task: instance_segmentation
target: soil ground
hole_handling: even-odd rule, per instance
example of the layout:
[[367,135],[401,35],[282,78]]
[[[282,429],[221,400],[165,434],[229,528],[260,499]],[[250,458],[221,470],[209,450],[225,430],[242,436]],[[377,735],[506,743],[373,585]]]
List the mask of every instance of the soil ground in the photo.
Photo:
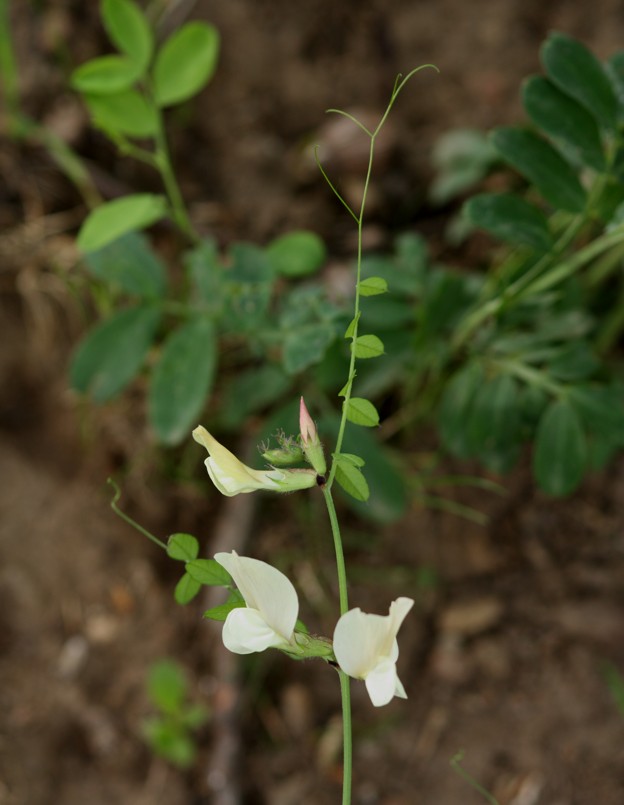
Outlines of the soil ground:
[[[177,568],[111,513],[106,477],[122,477],[126,510],[161,537],[176,530],[197,533],[208,556],[232,528],[253,534],[255,556],[280,559],[302,591],[304,613],[322,633],[333,628],[331,552],[318,538],[323,522],[319,501],[221,500],[198,469],[198,485],[178,487],[166,481],[167,458],[150,445],[140,387],[95,414],[67,390],[66,370],[71,348],[86,323],[71,237],[85,212],[79,198],[41,149],[3,138],[0,142],[0,479],[0,804],[5,805],[193,805],[197,803],[290,805],[340,801],[339,691],[333,670],[318,663],[294,664],[271,652],[240,664],[221,650],[219,632],[201,620],[205,600],[181,609],[171,600]],[[624,722],[606,682],[607,668],[624,669],[624,461],[620,460],[566,501],[551,501],[536,491],[524,466],[505,480],[505,496],[454,490],[451,494],[490,517],[486,527],[414,504],[401,522],[381,530],[350,521],[347,554],[354,581],[351,601],[380,612],[399,594],[414,596],[418,605],[401,633],[400,673],[410,699],[373,711],[361,685],[354,686],[355,802],[359,805],[469,805],[485,801],[449,764],[461,749],[464,768],[505,805],[620,805],[624,800]],[[332,170],[356,193],[361,170],[356,141],[345,147],[323,116],[329,106],[374,113],[382,109],[396,74],[423,62],[435,62],[442,74],[422,73],[408,88],[396,107],[386,154],[374,185],[368,242],[384,247],[400,229],[425,232],[436,257],[448,256],[442,234],[448,211],[431,210],[426,203],[433,145],[441,132],[461,126],[485,129],[520,119],[519,82],[539,68],[539,44],[553,28],[578,36],[602,58],[623,47],[624,17],[619,2],[452,0],[291,3],[280,0],[172,2],[172,20],[188,15],[212,21],[222,33],[223,51],[217,77],[187,112],[171,119],[173,153],[194,220],[223,244],[235,239],[259,242],[298,226],[317,230],[339,260],[354,247],[351,225],[315,171],[308,144],[320,141]],[[151,187],[155,180],[93,134],[65,81],[70,66],[101,52],[106,45],[93,8],[61,0],[44,4],[15,4],[13,21],[25,109],[54,129],[88,159],[104,195]],[[175,657],[187,668],[192,698],[212,708],[213,718],[198,735],[199,759],[192,771],[180,772],[151,754],[141,739],[141,723],[152,711],[144,688],[147,669],[161,657]],[[325,574],[317,584],[313,571],[320,557]]]

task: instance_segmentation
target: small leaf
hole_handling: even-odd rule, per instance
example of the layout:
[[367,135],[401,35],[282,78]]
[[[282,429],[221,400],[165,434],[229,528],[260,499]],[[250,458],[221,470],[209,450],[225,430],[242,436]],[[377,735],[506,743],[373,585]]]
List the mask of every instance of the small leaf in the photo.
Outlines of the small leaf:
[[166,269],[163,263],[150,247],[145,236],[137,232],[128,232],[100,249],[87,253],[83,259],[90,274],[97,278],[126,293],[146,299],[155,299],[164,297],[167,287]]
[[83,93],[104,94],[116,93],[130,89],[141,73],[141,69],[131,60],[126,57],[115,55],[107,55],[89,61],[79,67],[71,74],[71,86],[76,90]]
[[222,390],[222,394],[220,398],[220,420],[224,426],[231,428],[239,427],[249,416],[277,401],[291,386],[292,380],[278,365],[267,363],[264,365],[237,372]]
[[78,248],[84,252],[91,252],[101,248],[127,232],[146,228],[165,216],[167,211],[166,199],[162,196],[149,194],[133,194],[101,205],[92,211],[82,225],[76,241]]
[[160,442],[169,445],[176,445],[189,434],[205,403],[214,379],[217,359],[217,339],[212,320],[203,316],[196,316],[174,330],[164,342],[160,358],[151,378],[148,402],[149,420]]
[[162,660],[155,663],[150,667],[147,682],[147,691],[152,702],[162,711],[169,714],[177,712],[183,704],[186,695],[187,685],[185,675],[178,664],[170,660]]
[[555,149],[544,140],[529,131],[517,128],[499,128],[492,133],[493,143],[505,160],[536,186],[545,199],[556,208],[576,213],[583,211],[587,200],[586,192],[571,167]]
[[466,425],[477,393],[484,381],[483,370],[479,362],[473,361],[468,363],[451,378],[446,384],[439,407],[439,428],[442,441],[445,447],[453,454],[461,458],[468,458],[472,452],[472,446],[468,437]]
[[232,580],[228,572],[214,559],[194,559],[186,564],[186,572],[196,581],[203,585],[210,586],[228,586],[232,584]]
[[368,335],[358,336],[353,346],[356,358],[361,359],[368,359],[377,357],[384,354],[384,346],[382,341],[375,335],[370,334]]
[[467,439],[471,447],[471,452],[476,456],[492,471],[502,473],[509,471],[518,458],[521,444],[521,430],[522,400],[518,383],[510,374],[501,373],[484,382],[477,391],[466,422]]
[[559,380],[568,381],[577,381],[587,379],[599,369],[600,364],[589,344],[582,340],[575,340],[562,348],[557,355],[548,365],[548,373]]
[[366,427],[376,427],[379,423],[379,415],[374,405],[369,401],[363,398],[353,397],[349,401],[347,411],[347,419],[354,424]]
[[326,261],[326,248],[321,238],[313,232],[305,231],[295,231],[277,238],[270,243],[266,251],[276,273],[285,276],[292,278],[305,276],[316,273]]
[[582,480],[587,464],[588,450],[587,441],[580,419],[573,406],[566,400],[554,400],[543,412],[538,425],[534,449],[533,466],[536,479],[542,490],[553,496],[563,496],[572,492]]
[[336,460],[346,463],[350,464],[356,467],[361,467],[365,465],[364,459],[359,456],[355,454],[349,453],[340,453]]
[[521,244],[530,246],[538,251],[545,252],[551,248],[553,240],[548,228],[546,216],[536,207],[517,195],[504,193],[490,194],[479,194],[469,200],[464,207],[464,213],[475,226],[485,229],[495,237],[514,245]]
[[353,338],[355,332],[356,326],[361,316],[361,311],[358,311],[357,315],[352,319],[347,328],[344,334],[344,339]]
[[101,11],[104,25],[111,40],[116,47],[132,59],[142,71],[146,69],[150,61],[153,49],[153,36],[150,26],[138,5],[130,0],[102,0]]
[[240,599],[233,599],[221,605],[219,605],[207,610],[203,614],[203,618],[221,622],[225,621],[230,612],[238,608],[242,608],[246,606],[244,600]]
[[161,316],[160,310],[153,307],[133,307],[114,314],[91,330],[78,346],[72,360],[70,371],[70,377],[73,388],[83,393],[89,392],[96,402],[104,402],[114,397],[135,377],[142,365],[153,338]]
[[599,172],[605,171],[606,163],[599,130],[594,117],[582,106],[559,89],[547,79],[540,76],[533,76],[526,81],[523,88],[523,102],[530,119],[549,136],[564,143],[570,147],[580,162]]
[[336,470],[335,479],[345,492],[358,501],[364,501],[368,500],[370,493],[367,481],[361,471],[353,465],[347,462],[340,462]]
[[361,295],[366,297],[373,296],[385,293],[388,291],[388,286],[387,282],[383,277],[373,276],[360,281],[358,288]]
[[154,94],[157,104],[163,108],[185,101],[197,93],[208,83],[216,68],[219,49],[219,34],[213,26],[200,22],[191,22],[183,26],[173,34],[164,44],[157,55],[153,73]]
[[185,605],[191,601],[197,594],[201,588],[201,583],[192,578],[186,571],[177,584],[174,593],[175,602],[181,605]]
[[564,92],[576,100],[592,114],[606,128],[615,129],[617,121],[617,101],[611,84],[600,62],[584,45],[569,36],[559,33],[552,33],[541,49],[542,62],[550,79]]
[[93,119],[94,125],[113,134],[120,134],[138,138],[151,137],[155,135],[158,125],[156,114],[143,95],[132,88],[124,91],[108,95],[85,93],[84,99]]
[[167,555],[173,559],[187,562],[197,558],[199,551],[199,542],[194,536],[186,533],[176,533],[169,536],[167,543]]

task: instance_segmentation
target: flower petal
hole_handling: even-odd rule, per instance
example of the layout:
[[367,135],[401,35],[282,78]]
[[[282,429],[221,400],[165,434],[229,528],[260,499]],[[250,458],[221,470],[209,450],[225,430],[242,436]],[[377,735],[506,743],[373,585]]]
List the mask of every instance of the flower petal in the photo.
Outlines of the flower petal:
[[252,469],[241,462],[237,457],[221,444],[203,426],[198,426],[193,432],[193,438],[208,451],[209,457],[205,462],[210,478],[221,493],[228,496],[264,489],[279,490],[279,481],[283,478],[283,473],[275,470],[269,471],[261,471]]
[[365,680],[365,684],[373,705],[377,707],[388,704],[396,694],[398,682],[403,693],[403,698],[406,698],[405,693],[398,679],[395,663],[388,659],[379,663],[372,671],[368,673]]
[[260,612],[254,609],[241,607],[233,610],[229,613],[224,624],[222,635],[223,643],[228,650],[238,654],[246,654],[263,651],[268,648],[280,646],[287,642],[266,623]]
[[231,553],[216,553],[214,559],[230,573],[245,600],[247,607],[258,611],[270,629],[282,637],[286,643],[291,640],[298,615],[298,599],[296,591],[289,579],[277,569],[262,561],[248,557],[241,557],[234,551]]
[[360,608],[355,608],[341,616],[335,628],[333,637],[334,653],[339,664],[343,671],[354,678],[363,679],[366,675],[376,664],[378,660],[378,645],[383,640],[384,634],[383,628],[385,619],[380,616],[363,613]]

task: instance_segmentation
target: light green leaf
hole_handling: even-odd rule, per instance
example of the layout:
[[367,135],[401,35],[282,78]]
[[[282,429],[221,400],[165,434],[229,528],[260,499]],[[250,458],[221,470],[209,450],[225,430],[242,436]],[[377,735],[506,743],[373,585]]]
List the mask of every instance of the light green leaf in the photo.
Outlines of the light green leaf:
[[571,493],[581,481],[586,470],[588,454],[587,440],[578,414],[573,406],[566,400],[555,400],[544,411],[538,424],[533,457],[533,467],[536,479],[542,490],[553,496],[563,496]]
[[379,415],[374,405],[369,401],[363,398],[353,397],[348,401],[347,415],[347,419],[354,424],[366,427],[376,427],[379,423]]
[[291,278],[306,276],[317,272],[326,261],[326,248],[321,238],[313,232],[307,231],[295,231],[279,237],[272,241],[267,248],[266,252],[276,273]]
[[128,232],[100,249],[87,253],[84,258],[84,262],[90,274],[125,293],[147,299],[155,299],[164,297],[167,287],[166,268],[161,260],[151,249],[145,236],[137,232]]
[[148,402],[149,420],[160,442],[169,445],[177,444],[189,435],[205,403],[214,379],[217,360],[217,340],[213,324],[209,318],[197,316],[175,329],[166,340],[151,379]]
[[338,457],[338,462],[348,463],[356,467],[361,467],[365,465],[365,460],[361,457],[355,454],[349,453],[341,453]]
[[173,34],[164,44],[157,55],[153,73],[154,94],[157,104],[163,108],[185,101],[197,93],[208,83],[216,68],[219,50],[219,35],[215,27],[198,21],[186,24]]
[[185,572],[177,584],[174,593],[175,602],[181,605],[185,605],[191,601],[197,594],[201,588],[201,583],[192,578],[188,573]]
[[360,281],[358,286],[359,292],[363,297],[373,296],[385,293],[388,291],[388,286],[387,282],[383,277],[373,276]]
[[228,586],[232,584],[232,580],[230,575],[215,559],[195,559],[186,563],[186,572],[196,581],[203,585],[210,586]]
[[559,89],[547,79],[540,76],[533,76],[526,81],[523,87],[523,102],[528,115],[534,123],[553,139],[563,142],[572,152],[581,163],[601,172],[605,170],[606,162],[598,126],[594,118],[583,106]]
[[142,72],[136,63],[124,56],[108,55],[87,62],[76,69],[72,74],[70,81],[72,87],[76,90],[83,93],[104,94],[116,93],[130,89]]
[[586,193],[573,169],[551,145],[530,131],[517,128],[499,128],[492,133],[492,141],[504,159],[537,187],[546,200],[557,209],[578,213],[584,210],[587,198]]
[[349,339],[347,338],[352,338],[355,332],[356,326],[361,316],[361,311],[358,311],[357,315],[352,319],[347,328],[344,334],[344,338]]
[[136,194],[123,197],[101,205],[92,211],[84,222],[77,237],[77,247],[84,252],[91,252],[99,249],[115,240],[127,232],[146,228],[165,216],[167,212],[167,205],[164,196],[148,194]]
[[133,307],[116,313],[93,328],[80,343],[73,357],[70,369],[70,377],[73,388],[81,392],[90,394],[96,402],[104,402],[114,397],[133,379],[140,369],[153,340],[162,312],[155,307]]
[[335,479],[345,492],[358,501],[364,501],[368,500],[370,493],[366,479],[360,470],[355,466],[348,462],[339,462],[336,470]]
[[615,129],[617,122],[617,100],[611,84],[602,65],[594,55],[580,42],[564,34],[553,32],[541,49],[542,62],[550,79],[564,92],[576,100],[592,114],[600,124],[610,129]]
[[146,69],[150,61],[153,49],[153,36],[150,26],[138,5],[130,0],[102,0],[101,11],[104,25],[111,40],[116,47],[132,59],[142,72]]
[[170,660],[162,660],[153,664],[149,670],[147,684],[148,693],[152,702],[165,713],[172,713],[177,712],[183,703],[187,687],[184,673],[178,664]]
[[492,194],[488,193],[478,195],[469,200],[464,207],[464,213],[473,225],[484,229],[497,238],[515,245],[521,244],[529,246],[539,251],[549,251],[553,242],[545,215],[536,207],[517,195],[504,193]]
[[135,90],[129,89],[118,93],[102,95],[98,94],[85,93],[84,99],[93,119],[94,125],[108,132],[139,138],[154,136],[157,130],[157,120],[155,112],[142,94]]
[[197,558],[199,551],[199,542],[194,536],[186,533],[176,533],[169,536],[167,543],[167,554],[171,559],[188,562]]
[[371,334],[367,335],[358,336],[353,345],[356,358],[361,359],[368,359],[377,357],[384,354],[384,344],[377,336]]

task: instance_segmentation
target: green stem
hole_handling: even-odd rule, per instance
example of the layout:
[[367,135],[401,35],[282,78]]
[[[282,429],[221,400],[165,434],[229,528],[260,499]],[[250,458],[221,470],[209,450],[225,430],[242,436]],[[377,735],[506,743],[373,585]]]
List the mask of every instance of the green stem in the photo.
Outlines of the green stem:
[[194,227],[188,215],[180,189],[175,176],[171,161],[169,149],[165,132],[162,113],[154,100],[153,104],[157,119],[155,138],[156,151],[155,155],[155,164],[161,175],[169,200],[174,221],[183,233],[193,242],[199,243],[201,239]]
[[0,75],[9,125],[11,129],[19,127],[18,121],[20,104],[18,82],[18,72],[13,50],[9,12],[10,0],[0,0]]
[[128,515],[118,508],[117,503],[121,493],[119,488],[115,482],[110,478],[106,480],[114,488],[114,495],[110,505],[114,512],[123,520],[161,548],[166,551],[167,549],[167,545],[140,525]]
[[[341,691],[343,727],[343,786],[342,801],[343,805],[350,805],[351,801],[352,775],[352,728],[350,690],[350,679],[342,670],[338,669]],[[348,595],[346,570],[340,528],[330,488],[326,484],[323,488],[323,493],[329,517],[334,544],[339,590],[340,610],[341,616],[348,611]]]
[[352,725],[351,714],[350,681],[349,676],[339,669],[338,671],[340,680],[342,707],[343,729],[343,776],[342,805],[351,805],[352,776]]

